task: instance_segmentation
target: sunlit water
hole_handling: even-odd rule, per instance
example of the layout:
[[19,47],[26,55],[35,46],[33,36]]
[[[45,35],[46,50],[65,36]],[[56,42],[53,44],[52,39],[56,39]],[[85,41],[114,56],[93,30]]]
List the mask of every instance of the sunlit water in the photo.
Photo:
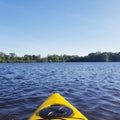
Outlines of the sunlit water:
[[11,63],[13,64],[0,64],[0,120],[27,120],[33,112],[51,93],[56,92],[60,93],[68,100],[90,120],[120,120],[120,63],[21,63],[17,64]]

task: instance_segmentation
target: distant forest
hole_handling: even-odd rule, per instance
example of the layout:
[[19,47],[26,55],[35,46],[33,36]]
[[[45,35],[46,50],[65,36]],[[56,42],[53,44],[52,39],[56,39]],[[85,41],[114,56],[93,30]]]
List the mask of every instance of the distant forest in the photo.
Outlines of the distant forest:
[[49,55],[46,57],[41,57],[41,55],[25,55],[21,57],[16,55],[15,53],[9,53],[9,55],[6,54],[2,52],[0,52],[0,63],[20,63],[24,62],[22,63],[26,62],[24,63],[29,62],[120,62],[120,52],[115,53],[111,52],[99,52],[91,53],[86,56],[83,56],[81,57],[77,55],[59,55],[53,54],[55,55]]

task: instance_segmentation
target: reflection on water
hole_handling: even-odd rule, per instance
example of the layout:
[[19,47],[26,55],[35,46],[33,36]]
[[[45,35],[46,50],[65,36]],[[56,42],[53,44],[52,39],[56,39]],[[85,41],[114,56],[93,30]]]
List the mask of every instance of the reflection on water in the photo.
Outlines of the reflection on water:
[[85,115],[87,116],[89,120],[120,120],[120,63],[26,63],[22,63],[20,64],[0,64],[0,120],[26,120],[33,112],[51,93],[56,92],[60,93],[75,106]]

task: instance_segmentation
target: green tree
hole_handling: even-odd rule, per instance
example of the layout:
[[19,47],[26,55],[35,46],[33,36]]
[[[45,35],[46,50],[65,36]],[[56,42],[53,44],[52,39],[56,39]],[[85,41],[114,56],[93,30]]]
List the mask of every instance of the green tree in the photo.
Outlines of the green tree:
[[23,59],[25,63],[26,62],[31,62],[31,55],[24,55]]
[[48,55],[48,56],[47,59],[48,57],[48,62],[59,62],[60,60],[59,61],[59,56],[54,54],[55,55]]
[[8,58],[8,62],[16,62],[17,61],[16,57],[17,59],[17,55],[14,53],[9,53]]
[[0,62],[6,62],[6,54],[2,52],[0,52]]

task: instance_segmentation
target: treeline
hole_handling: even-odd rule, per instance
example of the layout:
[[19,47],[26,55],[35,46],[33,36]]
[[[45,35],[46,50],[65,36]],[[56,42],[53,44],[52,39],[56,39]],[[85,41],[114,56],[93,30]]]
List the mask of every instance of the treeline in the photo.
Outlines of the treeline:
[[9,63],[16,62],[14,63],[19,62],[17,63],[22,62],[120,62],[120,52],[115,53],[111,52],[101,52],[91,53],[86,56],[82,57],[81,57],[77,55],[70,55],[72,56],[68,55],[49,55],[46,57],[41,58],[41,55],[25,55],[21,57],[16,55],[15,53],[9,53],[9,55],[6,54],[2,52],[0,52],[0,62],[3,63]]

